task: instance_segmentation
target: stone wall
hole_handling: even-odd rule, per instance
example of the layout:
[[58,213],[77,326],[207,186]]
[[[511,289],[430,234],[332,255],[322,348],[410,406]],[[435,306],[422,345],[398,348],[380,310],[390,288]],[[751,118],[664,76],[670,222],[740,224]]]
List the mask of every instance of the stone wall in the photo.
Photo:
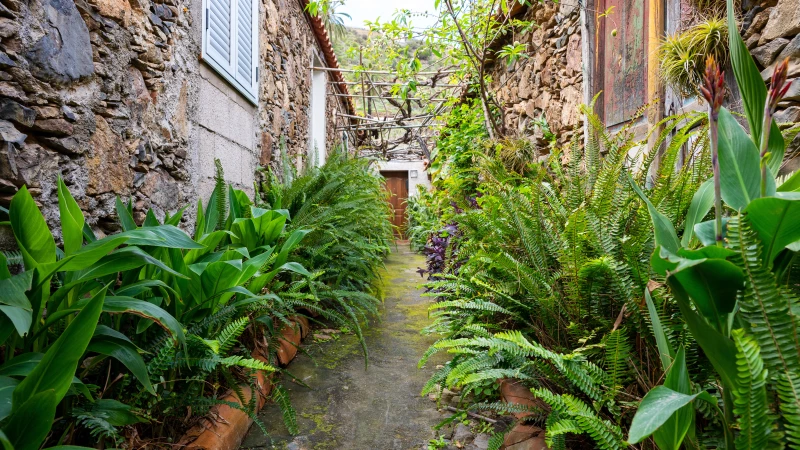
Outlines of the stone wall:
[[[766,80],[771,77],[775,65],[787,57],[790,61],[788,79],[794,81],[774,118],[780,123],[793,123],[800,122],[800,3],[796,0],[768,0],[764,1],[743,1],[744,12],[743,27],[746,30],[743,35],[747,45],[762,72],[762,77]],[[798,155],[800,151],[800,134],[787,149],[790,154]],[[796,156],[789,165],[788,169],[793,170],[800,169],[800,160]]]
[[[594,95],[590,88],[584,93],[584,70],[580,11],[577,5],[551,2],[535,3],[519,18],[536,24],[531,32],[514,34],[504,39],[503,44],[515,42],[527,44],[529,57],[518,61],[510,66],[500,63],[490,66],[487,71],[493,79],[490,89],[504,109],[505,126],[509,134],[527,136],[534,140],[540,148],[546,144],[542,130],[535,124],[543,117],[561,145],[567,142],[583,127],[578,106]],[[743,0],[742,18],[743,35],[766,81],[771,75],[775,64],[788,56],[791,60],[789,78],[795,80],[776,117],[779,122],[791,123],[800,121],[800,8],[797,0]],[[692,15],[685,8],[691,8],[685,0],[668,0],[666,4],[667,30],[671,33],[679,30],[684,17]],[[666,115],[690,109],[706,107],[700,102],[678,98],[669,89],[665,94],[663,104]],[[790,146],[789,151],[800,152],[800,136]],[[588,20],[593,20],[594,14],[587,14]],[[796,158],[797,165],[800,169],[800,158]],[[589,52],[594,52],[594,46],[589,46]]]
[[[201,60],[202,0],[0,0],[0,205],[7,206],[16,189],[27,184],[53,226],[57,224],[56,177],[62,176],[94,227],[106,232],[115,230],[114,205],[115,197],[133,198],[137,219],[150,207],[160,216],[210,194],[215,157],[222,161],[228,181],[251,192],[258,164],[277,164],[279,136],[285,136],[290,155],[306,155],[308,147],[308,112],[311,80],[310,61],[320,48],[299,2],[286,0],[260,0],[260,104],[251,104]],[[329,129],[334,129],[336,102],[329,102]]]
[[533,31],[525,34],[517,32],[506,41],[527,44],[529,57],[519,60],[511,66],[501,63],[493,65],[488,71],[493,80],[490,89],[504,109],[505,127],[509,133],[529,136],[541,147],[546,147],[543,130],[534,124],[543,117],[560,144],[568,142],[576,132],[582,132],[579,107],[583,100],[582,48],[580,13],[577,7],[552,2],[534,3],[520,19],[537,23]]

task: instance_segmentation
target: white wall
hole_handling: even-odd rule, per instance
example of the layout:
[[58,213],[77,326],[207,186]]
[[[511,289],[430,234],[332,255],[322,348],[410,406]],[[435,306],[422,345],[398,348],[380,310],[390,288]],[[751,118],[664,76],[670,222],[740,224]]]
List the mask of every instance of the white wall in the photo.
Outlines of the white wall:
[[[327,155],[327,132],[326,125],[327,121],[326,112],[327,76],[326,71],[312,70],[312,86],[310,116],[310,127],[309,154],[314,155],[314,160],[319,167],[325,163]],[[315,59],[315,64],[323,65]]]
[[[424,168],[424,163],[421,161],[383,161],[378,163],[378,171],[405,171],[409,172],[409,196],[412,197],[416,196],[419,192],[418,187],[422,186],[427,189],[430,190],[432,186],[427,173]],[[414,173],[416,170],[416,177],[414,177]]]

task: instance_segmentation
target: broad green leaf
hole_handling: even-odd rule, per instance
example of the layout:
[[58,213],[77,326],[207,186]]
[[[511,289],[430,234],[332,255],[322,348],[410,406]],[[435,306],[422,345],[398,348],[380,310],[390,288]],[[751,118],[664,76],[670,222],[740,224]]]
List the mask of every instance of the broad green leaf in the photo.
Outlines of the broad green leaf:
[[[694,234],[704,246],[714,246],[716,243],[716,226],[714,220],[707,221],[697,224],[694,228]],[[722,222],[723,240],[727,235],[727,225],[730,218],[723,217]]]
[[206,233],[205,215],[203,209],[202,200],[198,200],[197,205],[196,220],[195,227],[194,238],[198,240],[202,238]]
[[21,405],[38,394],[48,390],[54,390],[56,403],[60,402],[68,390],[77,367],[93,334],[99,319],[103,306],[106,290],[103,289],[89,301],[56,341],[48,348],[44,356],[34,369],[20,384],[14,392],[14,406],[15,410]]
[[742,127],[734,118],[727,109],[722,108],[719,114],[719,160],[721,179],[720,185],[722,197],[726,204],[737,211],[741,211],[753,200],[761,196],[761,181],[760,158],[758,149]]
[[[697,398],[699,394],[689,395],[678,392],[664,386],[657,386],[648,392],[642,400],[636,414],[633,419],[629,432],[628,442],[632,444],[637,444],[652,434],[663,425],[675,412],[688,405]],[[685,430],[683,434],[685,437]]]
[[103,306],[103,312],[115,314],[132,314],[153,320],[170,333],[181,343],[185,343],[185,337],[182,325],[172,316],[163,309],[149,302],[127,297],[117,297],[107,297]]
[[0,253],[0,280],[5,280],[11,278],[11,274],[8,267],[7,260],[5,256],[6,255],[1,252]]
[[65,254],[70,255],[80,249],[83,244],[83,228],[85,224],[85,220],[82,211],[64,183],[62,178],[58,176],[58,192],[60,219],[62,228],[62,236]]
[[684,234],[681,241],[682,247],[688,247],[690,244],[694,235],[694,229],[695,225],[701,223],[703,219],[710,211],[714,204],[714,179],[709,179],[701,185],[695,194],[692,201],[685,221],[684,230]]
[[44,274],[57,272],[55,271],[71,272],[83,270],[94,264],[117,248],[126,243],[128,238],[120,234],[117,234],[89,243],[76,252],[55,263],[41,266],[40,269]]
[[733,389],[737,385],[736,348],[734,343],[711,326],[691,308],[690,301],[687,294],[682,285],[673,278],[669,278],[668,283],[685,321],[695,340],[701,347],[719,376],[725,388]]
[[699,311],[718,331],[723,332],[727,329],[728,315],[734,311],[736,305],[738,291],[744,287],[744,274],[740,268],[731,262],[721,259],[704,259],[700,260],[684,260],[679,263],[678,267],[669,273],[669,280],[673,279],[679,283],[690,297]]
[[16,379],[5,376],[0,376],[0,422],[10,415],[12,408],[12,397],[13,391],[20,382]]
[[[694,422],[694,407],[690,405],[685,405],[674,412],[674,414],[659,428],[655,432],[653,436],[659,448],[663,450],[670,449],[679,449]],[[668,371],[664,386],[676,392],[687,395],[691,394],[691,384],[686,363],[685,350],[682,346],[678,352],[674,362]]]
[[137,229],[137,225],[134,220],[132,215],[130,206],[124,204],[118,196],[115,202],[116,210],[120,224],[122,227],[123,231],[131,231]]
[[680,242],[678,239],[677,234],[673,225],[665,216],[658,211],[650,200],[636,183],[630,173],[626,172],[631,186],[638,195],[647,205],[655,231],[655,238],[656,246],[662,247],[672,253],[676,253],[680,247]]
[[[37,393],[26,399],[24,403],[18,405],[16,391],[14,397],[14,411],[3,427],[3,431],[14,450],[38,450],[48,436],[54,420],[57,406],[59,402],[58,395],[54,389],[48,389]],[[18,391],[22,386],[22,382],[17,389]]]
[[746,45],[740,35],[735,16],[736,7],[733,0],[727,0],[727,14],[729,45],[731,65],[739,88],[749,126],[753,136],[753,142],[759,143],[762,135],[764,109],[767,97],[767,90],[760,73]]
[[[26,310],[31,311],[31,305],[25,293],[31,289],[33,271],[26,271],[6,279],[0,279],[0,304],[18,307]],[[0,260],[0,263],[5,263],[5,260]]]
[[56,263],[56,248],[54,239],[41,212],[26,187],[24,185],[12,198],[9,212],[11,226],[24,260],[26,270],[31,270],[39,264]]
[[294,250],[311,230],[297,230],[291,234],[281,248],[281,250],[277,257],[275,261],[275,266],[283,266],[288,260],[288,256],[290,252]]
[[42,359],[44,355],[36,352],[27,352],[17,356],[0,366],[0,376],[25,376],[29,375]]
[[14,306],[0,305],[0,310],[12,323],[18,334],[22,337],[29,332],[32,324],[32,311],[29,309],[25,309]]
[[800,239],[800,198],[793,199],[769,197],[755,200],[746,208],[747,219],[757,233],[764,247],[762,257],[768,266],[784,248]]
[[184,232],[175,226],[169,225],[159,225],[161,226],[142,228],[120,234],[129,238],[127,243],[130,245],[185,249],[202,249],[204,246],[194,241]]
[[242,271],[242,260],[235,260],[233,261],[221,261],[208,264],[200,276],[202,290],[203,300],[209,299],[215,297],[221,292],[225,290],[238,285]]
[[185,277],[162,262],[136,247],[126,247],[115,252],[103,258],[92,266],[83,271],[77,273],[78,277],[78,281],[82,281],[105,277],[105,276],[138,268],[149,264],[157,267],[165,272],[178,277]]
[[770,158],[768,162],[768,166],[773,177],[777,177],[784,161],[786,146],[780,129],[776,121],[773,119],[768,144],[768,153],[770,154]]
[[653,330],[656,341],[663,370],[666,372],[672,363],[672,359],[675,354],[671,344],[669,341],[661,323],[657,310],[648,289],[645,289],[645,297],[646,303],[650,317]]
[[800,170],[798,170],[787,180],[777,188],[777,192],[800,192]]
[[111,329],[101,325],[96,331],[94,336],[86,351],[94,352],[114,358],[125,366],[139,381],[147,391],[156,396],[156,393],[149,378],[146,366],[142,357],[139,353],[137,347],[125,336]]

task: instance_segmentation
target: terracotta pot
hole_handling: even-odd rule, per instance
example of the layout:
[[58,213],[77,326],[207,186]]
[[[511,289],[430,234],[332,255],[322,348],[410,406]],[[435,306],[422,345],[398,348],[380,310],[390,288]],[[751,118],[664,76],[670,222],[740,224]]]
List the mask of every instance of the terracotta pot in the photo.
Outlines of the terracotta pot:
[[[208,416],[198,425],[191,429],[178,441],[178,445],[187,450],[234,450],[238,448],[247,434],[252,423],[251,418],[241,410],[224,405],[219,405],[212,408]],[[281,331],[280,346],[277,352],[279,361],[283,365],[288,365],[296,355],[302,338],[310,332],[310,325],[307,318],[300,316],[292,317],[293,321],[292,326],[286,326]],[[273,374],[258,370],[254,375],[258,390],[257,408],[260,412],[274,388]],[[253,394],[249,385],[244,384],[239,386],[245,398],[240,399],[232,390],[221,399],[227,402],[245,404],[249,402]],[[269,359],[263,349],[256,349],[250,354],[253,358],[269,364]]]
[[532,425],[518,424],[505,437],[502,449],[509,450],[548,450],[544,437],[544,431],[540,428]]
[[[506,403],[515,404],[533,408],[537,408],[545,410],[549,410],[548,406],[539,400],[535,398],[528,387],[518,380],[512,379],[499,379],[500,386],[501,400]],[[521,419],[533,415],[531,412],[520,412],[512,414],[518,419]]]
[[280,363],[282,366],[286,366],[293,360],[297,353],[302,337],[302,326],[294,322],[292,326],[286,325],[281,331],[281,337],[279,337],[279,347],[277,351],[277,355]]

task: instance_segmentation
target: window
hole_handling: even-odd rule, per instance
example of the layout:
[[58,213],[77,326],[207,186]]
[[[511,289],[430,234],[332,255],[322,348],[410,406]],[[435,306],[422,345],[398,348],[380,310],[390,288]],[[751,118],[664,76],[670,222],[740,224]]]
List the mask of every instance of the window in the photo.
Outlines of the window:
[[[324,165],[326,161],[327,153],[326,105],[327,85],[327,75],[324,71],[312,69],[312,87],[310,107],[310,151],[314,158],[314,162],[319,166]],[[314,67],[321,67],[322,65],[318,58],[314,58]]]
[[258,4],[257,0],[204,0],[202,52],[203,59],[253,103],[257,103],[258,71],[258,39],[257,32]]

